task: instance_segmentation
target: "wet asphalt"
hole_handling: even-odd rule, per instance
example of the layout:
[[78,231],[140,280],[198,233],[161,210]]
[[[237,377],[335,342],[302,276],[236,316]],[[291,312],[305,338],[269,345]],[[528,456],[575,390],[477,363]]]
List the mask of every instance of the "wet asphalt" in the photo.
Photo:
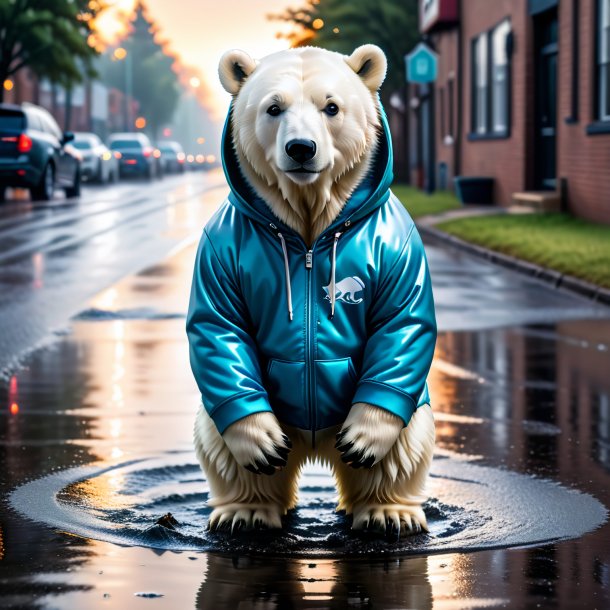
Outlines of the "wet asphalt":
[[[373,540],[350,545],[349,519],[332,514],[332,484],[327,473],[312,468],[302,483],[303,507],[287,521],[295,553],[267,552],[277,541],[267,538],[236,542],[205,537],[206,485],[192,458],[191,429],[198,396],[189,368],[183,327],[196,235],[224,194],[217,174],[88,189],[82,200],[35,204],[20,200],[0,209],[0,447],[2,510],[0,517],[0,607],[5,608],[521,608],[610,608],[610,525],[598,527],[594,517],[610,505],[610,309],[432,242],[426,244],[432,271],[440,334],[430,382],[437,427],[437,448],[428,511],[436,525],[435,538],[414,540],[398,552]],[[182,532],[205,541],[189,550],[176,535],[153,524],[168,510],[180,515]],[[318,533],[316,553],[299,553]],[[458,536],[455,545],[442,549],[442,536]],[[9,492],[18,488],[33,492],[10,501]],[[486,538],[495,541],[492,550],[476,550]],[[90,468],[79,480],[75,468]],[[57,506],[62,517],[52,521]]]

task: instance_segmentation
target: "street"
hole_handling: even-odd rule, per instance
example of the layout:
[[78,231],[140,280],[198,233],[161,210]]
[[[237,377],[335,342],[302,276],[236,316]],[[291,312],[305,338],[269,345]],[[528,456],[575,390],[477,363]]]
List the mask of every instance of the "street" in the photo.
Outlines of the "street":
[[[299,509],[287,518],[285,534],[232,540],[205,532],[207,485],[193,456],[191,430],[199,398],[189,367],[184,321],[196,241],[205,222],[224,197],[226,187],[217,173],[88,189],[80,201],[57,201],[47,204],[12,203],[2,208],[0,224],[2,366],[7,371],[1,386],[0,449],[4,466],[0,491],[10,497],[0,520],[0,603],[7,608],[162,608],[310,607],[355,608],[607,607],[610,602],[610,550],[606,508],[610,501],[610,309],[436,243],[427,243],[440,332],[430,383],[438,436],[427,510],[432,532],[394,544],[351,537],[347,518],[334,514],[334,486],[328,472],[314,465],[303,475]],[[168,511],[179,520],[175,531],[155,524]]]
[[[159,181],[132,180],[106,186],[91,185],[83,188],[83,196],[76,199],[64,199],[60,190],[52,202],[30,202],[28,196],[0,204],[0,371],[4,370],[13,359],[48,337],[50,331],[62,331],[70,317],[79,311],[86,300],[122,276],[153,264],[185,238],[191,238],[202,224],[203,212],[200,196],[222,183],[218,171],[167,177]],[[216,202],[222,199],[223,193],[214,194]]]

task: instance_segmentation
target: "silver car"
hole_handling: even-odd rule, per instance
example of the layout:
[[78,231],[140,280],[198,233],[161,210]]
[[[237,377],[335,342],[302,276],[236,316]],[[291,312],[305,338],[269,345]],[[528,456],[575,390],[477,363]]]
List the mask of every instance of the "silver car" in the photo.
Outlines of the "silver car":
[[102,183],[113,182],[119,179],[119,153],[110,150],[95,133],[77,132],[72,145],[79,150],[83,157],[81,169],[83,178],[92,181]]

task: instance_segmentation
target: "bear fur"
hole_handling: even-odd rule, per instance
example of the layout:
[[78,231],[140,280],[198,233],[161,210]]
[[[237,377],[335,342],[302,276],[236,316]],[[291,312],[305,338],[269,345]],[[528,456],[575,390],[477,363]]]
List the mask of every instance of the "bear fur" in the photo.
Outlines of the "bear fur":
[[[231,133],[236,154],[245,178],[276,216],[311,244],[334,220],[369,169],[376,150],[380,125],[379,89],[385,77],[386,60],[382,51],[374,45],[362,45],[349,56],[314,48],[300,48],[279,52],[257,61],[241,50],[228,51],[220,61],[219,74],[222,85],[233,97]],[[416,409],[407,427],[399,417],[380,407],[364,403],[354,404],[342,426],[316,431],[316,447],[312,449],[311,432],[282,425],[271,412],[255,413],[236,422],[221,435],[205,409],[198,409],[193,437],[197,456],[210,485],[211,528],[248,529],[255,526],[280,528],[282,515],[296,506],[299,474],[306,461],[317,459],[331,468],[336,479],[339,501],[337,509],[353,515],[353,529],[392,530],[397,536],[428,529],[421,505],[426,498],[425,486],[433,454],[435,438],[434,420],[429,404]],[[286,153],[286,143],[298,139],[316,142],[310,173],[291,172],[291,159]],[[325,104],[329,112],[346,108],[334,122],[325,120],[319,104]],[[269,109],[276,104],[284,109],[279,120],[269,121]],[[357,301],[359,286],[346,286],[345,290]],[[262,470],[253,469],[252,464],[266,464]],[[351,457],[360,454],[364,460]]]

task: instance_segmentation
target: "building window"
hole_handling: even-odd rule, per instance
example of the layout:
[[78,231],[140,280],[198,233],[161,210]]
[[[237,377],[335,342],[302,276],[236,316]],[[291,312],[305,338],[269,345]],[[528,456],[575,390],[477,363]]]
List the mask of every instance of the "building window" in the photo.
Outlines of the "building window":
[[472,75],[473,79],[472,96],[472,128],[474,139],[478,137],[508,137],[510,129],[510,60],[508,50],[508,41],[511,31],[509,20],[504,20],[491,30],[480,35],[472,41]]
[[454,79],[450,78],[448,82],[448,126],[448,135],[452,137],[454,136]]
[[599,8],[599,20],[597,62],[598,104],[598,120],[605,121],[610,121],[610,0],[598,0]]
[[440,125],[441,135],[443,138],[447,135],[446,128],[446,122],[445,118],[446,116],[445,111],[446,113],[445,106],[445,91],[444,87],[439,89],[440,105]]
[[487,110],[488,88],[488,38],[486,34],[482,34],[474,40],[472,52],[473,60],[473,69],[472,71],[474,79],[473,90],[473,123],[474,131],[478,134],[485,134],[488,130]]
[[504,21],[494,29],[491,36],[492,46],[492,80],[493,84],[492,97],[492,129],[494,133],[500,133],[508,131],[508,68],[507,39],[510,32],[510,25],[508,21]]

